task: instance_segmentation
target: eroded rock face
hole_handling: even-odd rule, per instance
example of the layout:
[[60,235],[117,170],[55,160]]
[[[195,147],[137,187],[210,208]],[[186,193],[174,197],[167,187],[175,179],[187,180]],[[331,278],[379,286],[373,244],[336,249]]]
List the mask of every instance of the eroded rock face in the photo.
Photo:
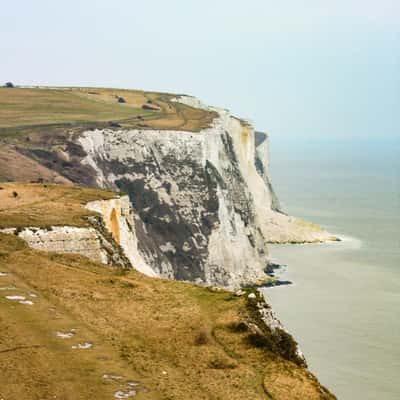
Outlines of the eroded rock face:
[[[266,135],[260,133],[256,135],[252,127],[232,116],[227,110],[211,108],[219,114],[212,126],[197,133],[180,131],[137,129],[132,130],[116,129],[100,129],[83,132],[77,140],[86,155],[81,163],[96,171],[96,185],[102,188],[115,189],[128,193],[133,211],[128,228],[134,232],[134,239],[126,248],[130,246],[134,265],[145,265],[158,275],[176,279],[223,286],[232,288],[261,281],[265,276],[263,271],[268,262],[266,243],[271,241],[310,240],[326,240],[324,232],[319,229],[312,230],[280,212],[279,203],[272,189],[268,167],[268,144]],[[176,100],[195,107],[206,107],[195,98],[183,97]]]
[[[104,240],[96,229],[92,228],[82,228],[65,226],[63,227],[52,227],[48,229],[29,227],[24,228],[17,233],[20,238],[24,239],[29,246],[34,249],[62,253],[70,253],[82,255],[94,261],[106,264],[110,261],[109,256],[106,250],[103,242]],[[1,230],[4,233],[13,233],[17,230],[14,228]]]
[[[232,137],[224,129],[226,125],[225,121],[218,121],[219,125],[200,133],[170,131],[112,130],[101,130],[86,132],[79,140],[88,155],[86,162],[97,170],[98,185],[102,187],[115,188],[128,193],[135,214],[134,227],[137,238],[138,251],[157,274],[170,278],[216,284],[229,287],[256,281],[263,277],[263,269],[266,265],[265,240],[255,220],[253,198],[246,186],[239,161],[235,153]],[[233,120],[240,131],[240,123]]]
[[138,250],[138,241],[135,229],[135,217],[128,196],[121,196],[117,198],[109,200],[99,200],[90,202],[86,204],[86,208],[99,213],[108,232],[112,234],[113,238],[123,251],[132,266],[141,272],[149,276],[156,276],[155,270],[151,269],[148,263],[143,256]]
[[307,367],[307,364],[304,355],[301,350],[297,343],[292,336],[283,325],[277,317],[275,313],[269,305],[264,300],[257,303],[257,307],[262,320],[276,338],[276,339],[281,345],[288,337],[292,344],[293,350],[289,351],[289,355],[292,360],[296,362],[300,366]]
[[264,347],[280,355],[287,360],[291,361],[301,367],[307,367],[307,362],[298,344],[290,333],[286,329],[280,321],[270,306],[266,301],[262,292],[258,290],[248,294],[246,307],[248,312],[247,319],[243,322],[252,334],[252,341],[261,347]]
[[110,265],[118,265],[124,268],[134,268],[150,276],[155,276],[155,273],[141,257],[137,250],[137,239],[135,234],[132,210],[128,196],[120,196],[113,199],[89,202],[85,207],[100,214],[96,216],[87,216],[89,227],[55,226],[47,228],[32,227],[18,228],[8,228],[0,230],[1,233],[18,235],[22,239],[33,249],[68,254],[77,254],[87,257],[92,261]]
[[254,132],[255,140],[255,166],[257,171],[261,176],[271,195],[271,210],[278,212],[282,212],[282,208],[273,188],[271,181],[269,164],[270,162],[270,157],[269,138],[267,134],[263,132],[256,131]]

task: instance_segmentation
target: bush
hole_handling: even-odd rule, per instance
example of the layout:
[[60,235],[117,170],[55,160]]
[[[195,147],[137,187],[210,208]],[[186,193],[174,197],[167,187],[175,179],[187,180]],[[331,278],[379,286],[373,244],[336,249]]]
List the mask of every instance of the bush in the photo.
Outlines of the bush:
[[13,83],[11,82],[6,82],[4,86],[5,87],[10,88],[14,88],[15,87]]
[[239,333],[246,332],[249,330],[248,326],[245,322],[241,321],[242,322],[233,322],[228,325],[228,327],[232,332]]
[[223,358],[219,357],[209,362],[208,367],[214,369],[233,369],[237,367],[236,363],[235,363],[227,358]]
[[211,339],[210,334],[204,329],[197,334],[197,335],[195,339],[195,344],[198,345],[204,345],[210,343]]

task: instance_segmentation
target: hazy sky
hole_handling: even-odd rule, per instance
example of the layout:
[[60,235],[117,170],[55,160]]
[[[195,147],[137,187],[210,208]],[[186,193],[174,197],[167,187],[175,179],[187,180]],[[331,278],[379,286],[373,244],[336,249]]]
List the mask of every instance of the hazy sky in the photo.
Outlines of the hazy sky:
[[1,3],[0,18],[0,79],[18,84],[62,85],[85,85],[150,89],[194,94],[211,104],[227,107],[240,116],[250,118],[258,127],[274,135],[295,135],[325,136],[329,135],[362,136],[400,135],[400,0],[241,0],[113,0],[6,0]]

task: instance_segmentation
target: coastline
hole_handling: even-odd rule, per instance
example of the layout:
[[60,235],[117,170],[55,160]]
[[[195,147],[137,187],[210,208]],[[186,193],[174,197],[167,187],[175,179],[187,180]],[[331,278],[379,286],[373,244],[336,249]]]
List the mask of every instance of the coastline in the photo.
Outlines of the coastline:
[[[265,269],[265,272],[270,279],[269,281],[260,285],[260,289],[267,288],[272,288],[281,286],[294,285],[295,281],[288,279],[281,279],[283,274],[287,274],[289,266],[286,264],[281,264],[280,260],[271,258],[270,262]],[[274,242],[269,242],[269,245],[284,247],[300,246],[319,245],[345,245],[349,243],[354,243],[353,248],[360,248],[362,244],[361,240],[347,235],[339,234],[335,234],[331,236],[333,240],[327,239],[329,240],[307,241],[293,241],[276,243]]]
[[[378,265],[372,262],[366,255],[370,246],[358,237],[342,234],[340,242],[317,243],[307,246],[274,245],[270,247],[271,261],[284,265],[274,270],[275,278],[283,281],[290,280],[293,284],[269,286],[262,289],[268,301],[284,324],[298,341],[309,363],[310,371],[318,375],[322,383],[344,400],[352,400],[356,391],[362,398],[372,400],[377,398],[396,399],[395,391],[398,386],[396,375],[400,353],[396,346],[398,339],[395,332],[398,325],[393,315],[394,308],[399,302],[399,280],[394,270],[388,270],[384,264]],[[381,385],[385,382],[385,390]]]

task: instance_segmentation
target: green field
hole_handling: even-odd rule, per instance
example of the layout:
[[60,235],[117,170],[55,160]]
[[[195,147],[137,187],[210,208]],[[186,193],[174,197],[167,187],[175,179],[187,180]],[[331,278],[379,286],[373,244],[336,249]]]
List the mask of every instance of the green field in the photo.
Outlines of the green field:
[[54,185],[50,184],[14,183],[0,183],[0,228],[21,227],[30,226],[41,227],[45,228],[51,226],[89,226],[86,217],[94,214],[82,206],[89,202],[100,199],[109,199],[114,198],[118,195],[113,192],[95,189],[84,188],[77,186]]
[[49,130],[52,126],[63,125],[67,126],[72,124],[85,126],[91,123],[116,123],[125,128],[171,129],[197,131],[208,126],[216,115],[212,112],[196,109],[170,101],[175,95],[131,90],[95,88],[0,88],[0,135],[9,136],[22,131],[26,133],[38,126]]
[[15,88],[11,89],[7,88],[0,88],[0,127],[7,127],[39,125],[80,122],[100,121],[119,120],[133,118],[139,115],[147,115],[152,113],[147,111],[127,106],[115,102],[115,104],[92,100],[78,95],[72,90],[23,89]]

